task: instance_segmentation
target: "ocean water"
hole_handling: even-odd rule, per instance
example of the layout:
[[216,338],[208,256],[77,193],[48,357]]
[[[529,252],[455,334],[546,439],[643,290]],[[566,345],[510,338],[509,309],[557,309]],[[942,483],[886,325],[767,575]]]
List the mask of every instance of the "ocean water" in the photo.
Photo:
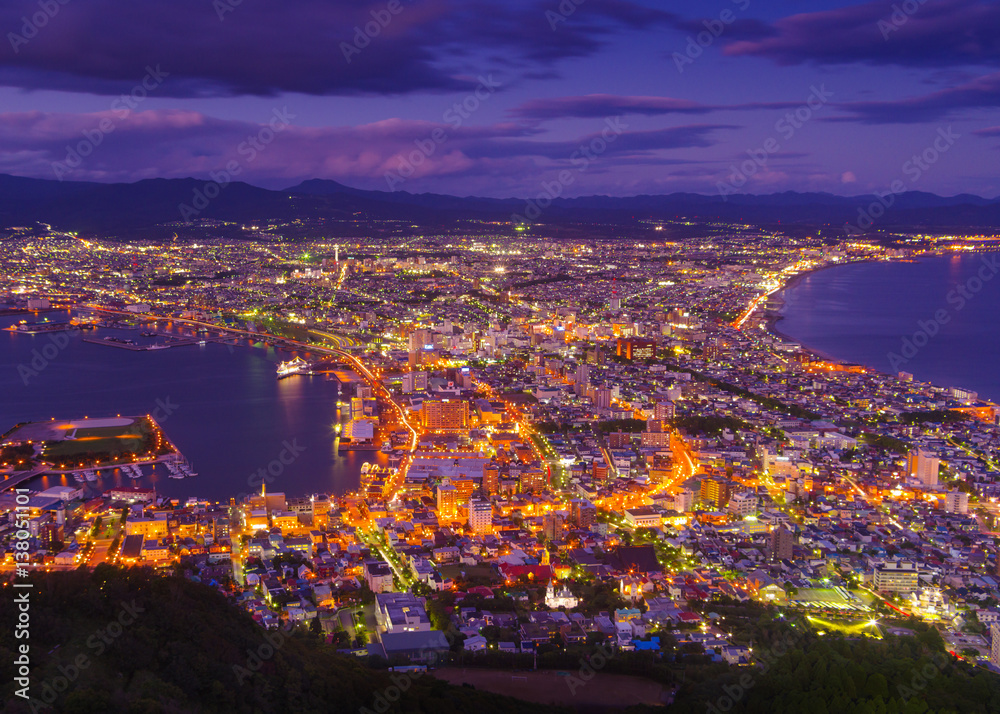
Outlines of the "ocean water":
[[[218,500],[259,489],[263,467],[268,491],[282,491],[290,496],[343,492],[357,488],[362,463],[386,458],[377,452],[349,452],[339,455],[333,450],[339,383],[324,376],[295,376],[278,381],[275,366],[297,353],[242,342],[236,346],[210,343],[153,351],[134,351],[82,342],[84,337],[116,336],[146,343],[137,330],[100,330],[63,332],[69,343],[57,350],[50,335],[29,335],[0,331],[0,434],[20,422],[155,413],[166,435],[191,463],[198,476],[181,480],[168,478],[165,467],[143,467],[144,479],[133,481],[117,471],[106,473],[92,488],[102,490],[117,485],[155,486],[159,494],[182,498],[193,496]],[[76,483],[70,477],[47,477],[30,484],[34,488]],[[54,322],[68,320],[68,313],[43,314]],[[0,318],[0,328],[13,323],[14,318]]]
[[840,360],[861,363],[888,373],[910,372],[919,380],[977,391],[981,397],[997,401],[1000,397],[1000,253],[966,253],[927,257],[911,262],[868,262],[833,267],[810,274],[782,294],[785,303],[776,329],[804,345]]

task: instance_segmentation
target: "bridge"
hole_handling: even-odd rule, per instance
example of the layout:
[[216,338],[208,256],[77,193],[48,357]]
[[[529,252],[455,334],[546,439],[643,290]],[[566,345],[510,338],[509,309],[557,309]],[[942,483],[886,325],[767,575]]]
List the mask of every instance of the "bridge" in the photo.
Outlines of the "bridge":
[[34,478],[51,470],[49,466],[38,466],[30,471],[8,476],[0,484],[0,492],[15,488],[19,485],[27,482]]

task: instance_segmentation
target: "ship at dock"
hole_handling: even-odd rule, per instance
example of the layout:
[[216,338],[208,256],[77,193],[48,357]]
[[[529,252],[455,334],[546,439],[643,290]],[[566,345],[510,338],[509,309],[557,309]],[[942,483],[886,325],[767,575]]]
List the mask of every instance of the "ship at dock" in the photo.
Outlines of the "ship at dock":
[[305,360],[300,357],[297,357],[290,361],[280,363],[277,367],[277,375],[279,379],[298,374],[308,374],[310,370],[310,364]]

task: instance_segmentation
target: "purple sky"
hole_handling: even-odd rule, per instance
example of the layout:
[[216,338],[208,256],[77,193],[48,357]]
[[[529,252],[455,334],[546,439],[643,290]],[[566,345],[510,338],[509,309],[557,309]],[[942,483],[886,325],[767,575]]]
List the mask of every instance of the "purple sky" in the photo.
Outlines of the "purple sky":
[[[1000,196],[1000,3],[971,0],[893,0],[857,4],[827,0],[710,0],[671,2],[641,0],[242,0],[3,0],[0,11],[0,173],[71,180],[130,181],[154,177],[203,177],[235,165],[242,180],[277,189],[310,178],[327,178],[364,188],[491,196],[532,196],[570,170],[562,195],[692,192],[716,194],[722,181],[750,193],[815,190],[848,195],[885,190],[897,179],[913,190]],[[738,167],[757,155],[752,174]],[[366,23],[379,32],[359,36]],[[914,171],[914,154],[927,160]]]

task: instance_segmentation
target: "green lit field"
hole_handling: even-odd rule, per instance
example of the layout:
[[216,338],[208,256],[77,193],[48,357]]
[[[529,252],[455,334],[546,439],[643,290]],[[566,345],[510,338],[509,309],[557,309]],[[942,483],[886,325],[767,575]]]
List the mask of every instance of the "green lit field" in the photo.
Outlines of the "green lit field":
[[871,598],[865,592],[849,591],[843,588],[811,588],[800,590],[788,599],[788,605],[834,612],[849,612],[866,613],[871,611],[870,602]]
[[818,634],[823,635],[836,632],[849,637],[859,637],[864,636],[882,639],[883,635],[878,621],[874,618],[857,620],[841,619],[831,619],[807,616],[807,620]]
[[58,469],[75,469],[123,463],[130,463],[140,459],[149,459],[170,452],[170,448],[157,425],[149,417],[111,417],[113,418],[41,422],[23,425],[8,437],[8,441],[17,440],[41,444],[40,459]]

